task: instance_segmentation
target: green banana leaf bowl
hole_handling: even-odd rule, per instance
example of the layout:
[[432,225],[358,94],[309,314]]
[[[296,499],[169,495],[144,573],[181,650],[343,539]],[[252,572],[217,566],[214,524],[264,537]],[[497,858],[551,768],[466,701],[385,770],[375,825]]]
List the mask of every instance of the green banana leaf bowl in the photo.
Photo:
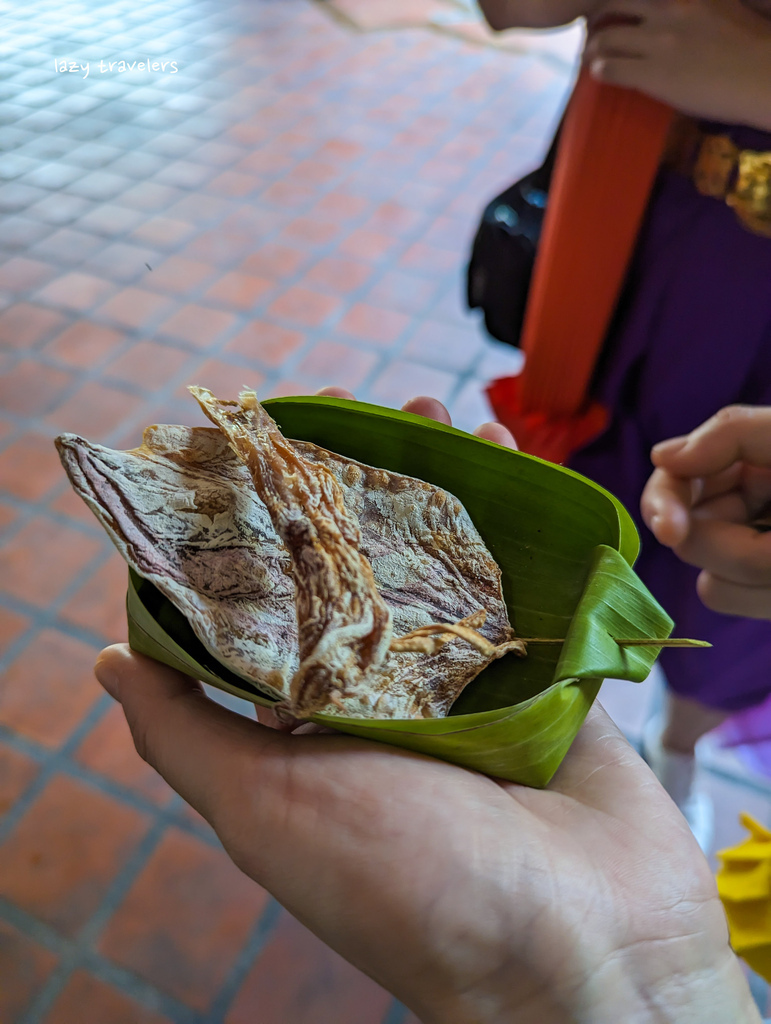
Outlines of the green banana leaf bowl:
[[[631,570],[640,543],[633,521],[621,504],[605,490],[571,471],[421,417],[376,406],[324,397],[279,398],[264,403],[286,436],[310,441],[352,459],[429,481],[455,494],[463,503],[501,569],[510,619],[519,637],[564,639],[563,643],[529,645],[527,658],[508,656],[492,664],[464,690],[447,718],[422,720],[369,720],[318,715],[312,720],[353,735],[421,752],[483,773],[535,787],[545,786],[559,767],[606,677],[643,681],[661,649],[657,646],[621,646],[616,638],[666,640],[674,624]],[[131,572],[127,599],[130,646],[197,678],[262,706],[272,701],[214,659],[197,639],[183,616],[148,582]]]

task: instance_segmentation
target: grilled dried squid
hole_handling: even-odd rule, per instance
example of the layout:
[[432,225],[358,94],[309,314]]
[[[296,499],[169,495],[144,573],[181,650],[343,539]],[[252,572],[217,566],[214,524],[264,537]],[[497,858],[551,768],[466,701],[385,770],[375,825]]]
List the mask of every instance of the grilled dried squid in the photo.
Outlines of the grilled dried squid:
[[236,402],[220,401],[202,387],[190,389],[216,427],[148,426],[140,448],[118,452],[66,433],[55,441],[70,482],[98,518],[129,565],[156,586],[185,617],[210,654],[298,719],[322,713],[374,718],[444,717],[464,687],[493,660],[511,651],[524,654],[524,645],[514,637],[503,599],[499,569],[460,502],[448,492],[423,481],[355,462],[310,443],[286,439],[252,392],[244,391]]

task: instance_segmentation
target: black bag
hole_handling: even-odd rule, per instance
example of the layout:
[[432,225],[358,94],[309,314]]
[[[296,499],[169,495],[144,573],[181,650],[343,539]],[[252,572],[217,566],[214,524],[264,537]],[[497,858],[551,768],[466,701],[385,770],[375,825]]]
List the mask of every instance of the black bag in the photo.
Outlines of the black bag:
[[482,308],[487,332],[493,337],[515,347],[519,346],[530,281],[535,260],[560,133],[559,128],[542,165],[493,199],[486,207],[473,243],[467,274],[467,304],[470,309]]

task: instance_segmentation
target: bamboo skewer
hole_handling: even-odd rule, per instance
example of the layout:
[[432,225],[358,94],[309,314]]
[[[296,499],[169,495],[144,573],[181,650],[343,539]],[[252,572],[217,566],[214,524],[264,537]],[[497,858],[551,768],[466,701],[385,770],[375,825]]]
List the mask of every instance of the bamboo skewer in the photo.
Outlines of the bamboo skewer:
[[[708,648],[712,646],[709,642],[683,638],[669,638],[665,639],[649,638],[612,638],[619,646],[649,646],[679,648],[695,647],[700,648]],[[565,638],[530,638],[518,637],[524,644],[561,644],[565,642]]]

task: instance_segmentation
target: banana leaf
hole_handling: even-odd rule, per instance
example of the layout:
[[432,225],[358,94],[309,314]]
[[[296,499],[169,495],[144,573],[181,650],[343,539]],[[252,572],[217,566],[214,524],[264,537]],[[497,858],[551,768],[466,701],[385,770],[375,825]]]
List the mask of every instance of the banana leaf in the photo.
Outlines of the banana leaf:
[[[312,720],[350,734],[421,752],[497,777],[537,787],[546,785],[567,753],[605,677],[642,681],[648,674],[661,647],[618,645],[616,638],[666,640],[674,624],[631,569],[640,543],[631,516],[611,494],[575,472],[412,414],[326,397],[280,398],[263,403],[287,437],[307,440],[355,460],[429,481],[455,494],[463,503],[500,568],[510,619],[518,636],[561,639],[563,643],[530,644],[526,659],[508,656],[492,664],[465,689],[446,718],[414,720],[374,720],[316,714]],[[130,571],[127,604],[130,646],[189,675],[258,704],[270,707],[270,699],[214,659],[198,640],[184,617],[147,581]]]

